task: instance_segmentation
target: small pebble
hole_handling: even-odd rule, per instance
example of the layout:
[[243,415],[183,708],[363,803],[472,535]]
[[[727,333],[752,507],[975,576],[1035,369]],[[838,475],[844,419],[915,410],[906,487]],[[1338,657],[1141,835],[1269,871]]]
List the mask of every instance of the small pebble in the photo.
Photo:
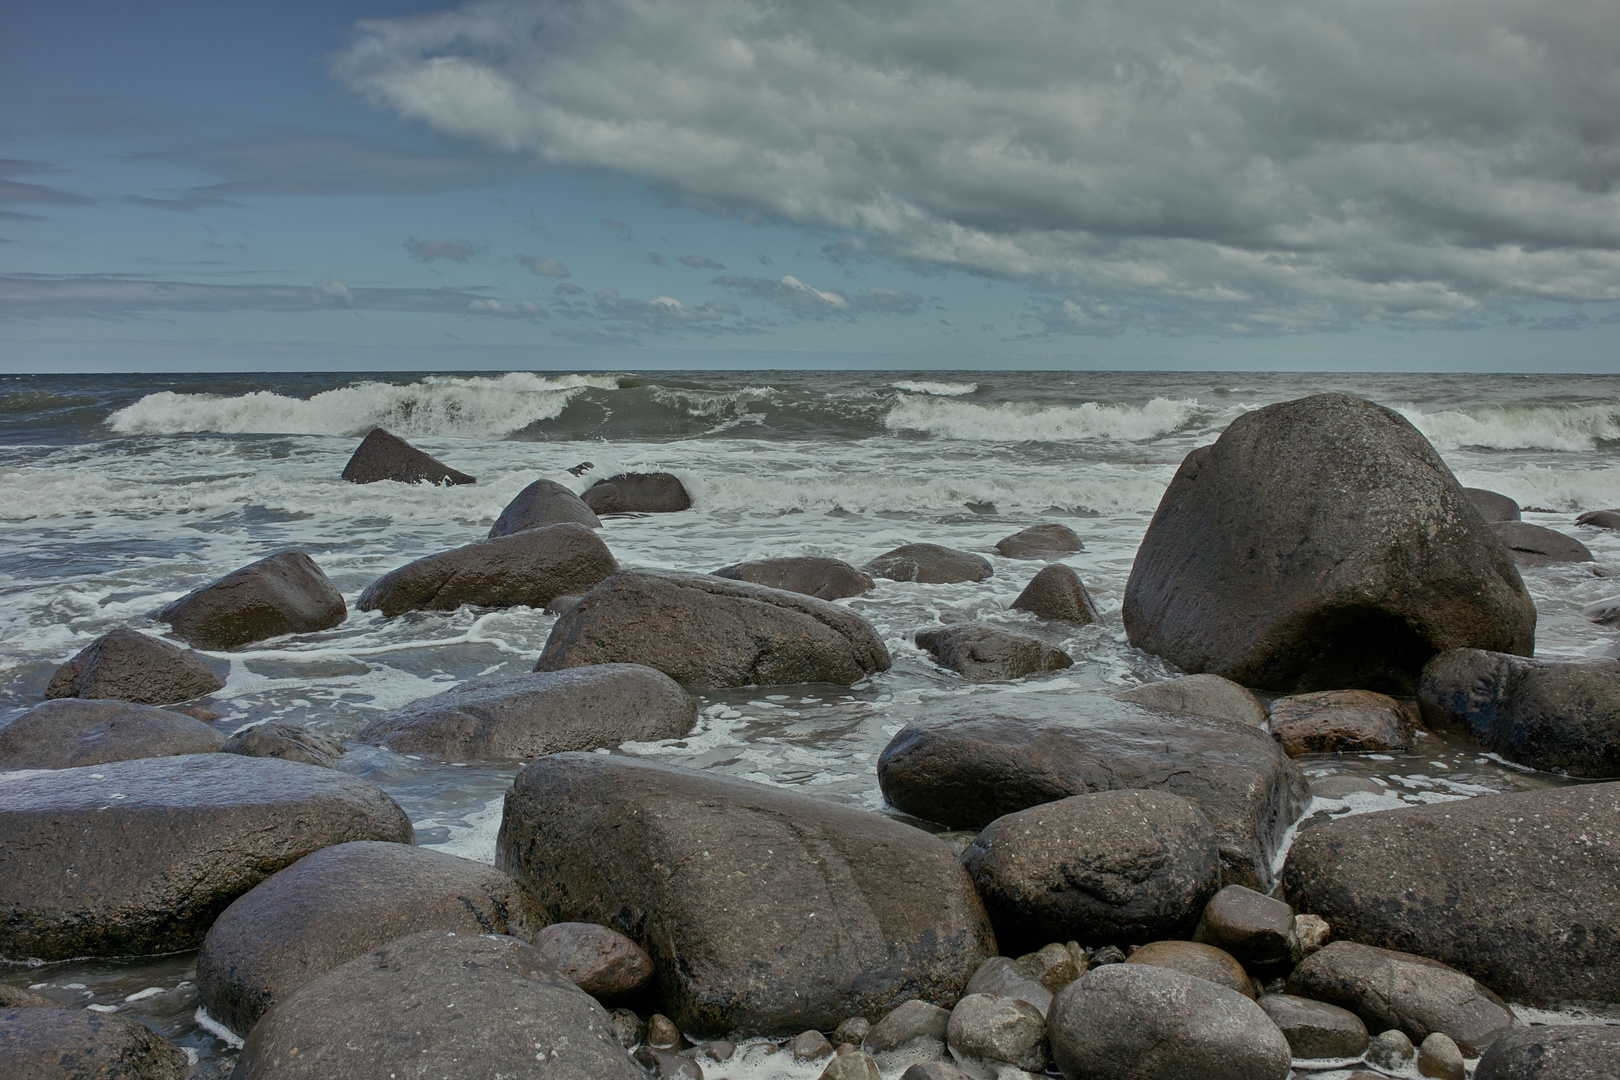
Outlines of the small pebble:
[[1325,920],[1315,914],[1295,915],[1293,931],[1289,942],[1292,961],[1296,965],[1309,956],[1318,951],[1332,940],[1331,928]]
[[1417,1051],[1417,1064],[1419,1073],[1424,1076],[1438,1078],[1442,1080],[1465,1080],[1464,1060],[1460,1049],[1452,1038],[1441,1032],[1433,1032],[1424,1039]]
[[654,1014],[648,1019],[644,1038],[646,1045],[655,1049],[672,1050],[679,1048],[681,1037],[679,1030],[671,1020],[661,1014]]
[[1408,1037],[1398,1029],[1390,1029],[1372,1038],[1369,1044],[1365,1057],[1368,1063],[1378,1067],[1393,1070],[1403,1069],[1413,1059],[1415,1052],[1413,1045]]

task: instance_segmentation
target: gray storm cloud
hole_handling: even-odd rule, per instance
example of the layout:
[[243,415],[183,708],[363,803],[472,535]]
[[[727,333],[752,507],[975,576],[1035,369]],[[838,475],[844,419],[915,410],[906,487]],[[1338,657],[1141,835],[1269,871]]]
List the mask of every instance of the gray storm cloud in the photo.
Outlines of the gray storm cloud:
[[1280,333],[1382,321],[1405,325],[1452,325],[1477,319],[1495,305],[1534,300],[1620,300],[1620,8],[1610,0],[1372,0],[1302,5],[1277,0],[1085,2],[1037,0],[782,4],[741,0],[601,0],[589,4],[490,0],[431,15],[364,21],[334,72],[373,104],[450,136],[551,167],[616,170],[654,184],[701,211],[791,222],[858,236],[870,253],[923,269],[951,268],[1029,283],[1053,294],[1052,330],[1111,334],[1135,325],[1160,332]]

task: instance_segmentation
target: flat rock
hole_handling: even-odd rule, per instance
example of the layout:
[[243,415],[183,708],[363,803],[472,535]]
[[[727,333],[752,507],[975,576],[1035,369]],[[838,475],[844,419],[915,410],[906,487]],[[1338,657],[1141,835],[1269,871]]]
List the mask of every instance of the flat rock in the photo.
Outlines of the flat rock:
[[1041,690],[982,694],[926,712],[891,739],[878,760],[879,783],[889,803],[902,811],[955,828],[982,828],[1007,813],[1091,791],[1124,790],[1162,791],[1181,796],[1198,806],[1215,830],[1226,882],[1268,888],[1272,863],[1285,832],[1308,803],[1308,790],[1302,775],[1264,730],[1211,717],[1176,716],[1097,694]]
[[586,594],[578,605],[558,618],[535,669],[543,671],[617,662],[646,664],[690,687],[703,688],[821,682],[848,685],[891,666],[890,656],[880,636],[866,620],[845,608],[804,595],[704,574],[631,570],[617,573]]
[[714,576],[747,582],[806,595],[829,601],[863,594],[873,588],[873,579],[844,561],[823,557],[782,557],[737,563],[712,572]]
[[1364,690],[1338,690],[1317,692],[1276,699],[1272,702],[1268,728],[1291,757],[1325,753],[1358,752],[1409,752],[1416,743],[1416,729],[1413,719],[1402,704],[1392,697]]
[[573,522],[531,529],[425,557],[385,574],[366,589],[357,604],[362,611],[379,610],[389,618],[412,610],[452,611],[465,604],[498,609],[522,605],[542,610],[554,596],[582,593],[618,570],[618,564],[604,543],[591,529]]
[[1100,621],[1100,616],[1094,603],[1078,575],[1073,569],[1061,564],[1053,564],[1039,571],[1011,605],[1011,609],[1028,611],[1042,619],[1088,625]]
[[1499,1037],[1481,1057],[1474,1074],[1474,1080],[1611,1080],[1620,1073],[1620,1028],[1604,1025],[1550,1025],[1516,1029]]
[[198,996],[214,1018],[244,1037],[272,1006],[304,983],[394,939],[427,930],[533,936],[545,919],[511,878],[486,864],[402,843],[356,841],[321,849],[278,871],[227,907],[209,930],[197,962]]
[[1215,833],[1205,815],[1187,799],[1161,791],[1117,790],[1076,795],[1002,816],[985,828],[963,854],[962,861],[974,879],[1002,947],[1023,950],[1057,939],[1099,944],[1139,943],[1190,932],[1219,886],[1221,868]]
[[1408,695],[1428,657],[1446,648],[1477,647],[1528,655],[1534,650],[1535,608],[1507,549],[1482,519],[1433,447],[1398,412],[1343,394],[1324,394],[1256,409],[1236,418],[1215,443],[1189,453],[1168,488],[1138,550],[1123,601],[1123,620],[1132,644],[1193,673],[1219,673],[1245,685],[1290,693],[1354,687]]
[[297,988],[252,1030],[233,1074],[234,1080],[329,1080],[340,1077],[544,1077],[548,1080],[646,1080],[646,1075],[617,1040],[609,1014],[585,993],[553,973],[535,948],[511,937],[430,930],[394,941],[331,970]]
[[613,1000],[631,994],[646,984],[653,974],[652,961],[645,951],[624,935],[604,926],[588,923],[562,922],[551,924],[540,931],[534,942],[544,958],[564,977],[598,1000]]
[[1366,1026],[1356,1014],[1344,1008],[1287,994],[1266,994],[1256,1002],[1284,1034],[1295,1057],[1307,1059],[1330,1059],[1359,1058],[1367,1049],[1369,1038]]
[[994,572],[989,562],[981,556],[931,543],[915,543],[901,546],[879,555],[864,565],[862,570],[873,576],[891,580],[924,583],[955,583],[983,581],[991,577]]
[[1620,509],[1604,509],[1606,510],[1591,511],[1580,514],[1576,519],[1576,524],[1608,529],[1620,529]]
[[593,529],[602,527],[599,518],[573,491],[555,482],[545,479],[539,479],[527,486],[507,504],[487,535],[491,539],[535,528],[564,523],[576,523]]
[[1346,817],[1300,832],[1283,871],[1287,899],[1296,909],[1325,917],[1337,937],[1424,955],[1451,965],[1515,1002],[1620,1001],[1620,782],[1511,793]]
[[150,705],[172,704],[208,694],[223,688],[226,680],[208,661],[193,652],[125,627],[104,634],[59,667],[45,691],[46,699],[71,698],[127,701]]
[[374,428],[362,441],[341,473],[342,479],[359,485],[388,480],[414,484],[423,482],[446,486],[477,483],[475,478],[447,466],[382,428]]
[[177,1046],[132,1019],[75,1009],[0,1009],[0,1071],[7,1080],[185,1080],[192,1070],[186,1054]]
[[1580,541],[1551,529],[1520,521],[1507,521],[1491,524],[1491,528],[1520,566],[1542,566],[1557,563],[1594,561],[1594,556]]
[[1266,710],[1251,691],[1237,683],[1218,675],[1198,674],[1178,677],[1135,687],[1113,694],[1115,699],[1143,705],[1170,713],[1211,716],[1258,727],[1266,722]]
[[624,473],[597,481],[581,495],[582,500],[597,514],[681,512],[692,507],[690,496],[678,478],[668,473]]
[[179,638],[201,649],[228,649],[286,634],[319,632],[341,624],[348,614],[342,595],[307,553],[290,550],[247,565],[168,604],[155,614],[157,621],[168,623]]
[[951,625],[918,631],[915,636],[916,645],[933,655],[940,665],[957,672],[969,681],[981,682],[1017,679],[1035,673],[1072,667],[1074,661],[1067,653],[1031,636],[996,629],[981,623]]
[[1178,971],[1225,987],[1252,999],[1256,996],[1254,985],[1241,963],[1229,953],[1210,945],[1184,940],[1163,940],[1148,943],[1133,951],[1126,960],[1126,964],[1145,964]]
[[1295,912],[1288,904],[1239,885],[1229,885],[1219,891],[1204,908],[1193,936],[1194,941],[1219,948],[1245,964],[1262,968],[1290,961]]
[[42,703],[0,724],[0,770],[41,769],[62,769],[143,758],[218,752],[225,744],[226,737],[203,722],[172,711],[128,702],[66,698]]
[[480,759],[530,760],[554,752],[616,746],[625,741],[649,741],[686,736],[696,723],[697,704],[679,684],[663,673],[639,664],[614,663],[469,681],[443,693],[423,698],[372,722],[357,735],[359,742],[383,746],[403,754],[425,754],[457,760]]
[[1054,523],[1041,523],[1004,538],[996,543],[995,550],[1004,557],[1020,559],[1057,559],[1069,554],[1085,550],[1083,544],[1075,532],[1066,526]]
[[344,749],[337,739],[296,725],[273,723],[265,723],[233,735],[224,744],[221,751],[249,757],[270,757],[327,768],[333,767]]
[[992,930],[970,879],[944,841],[889,818],[764,786],[604,755],[567,752],[542,758],[523,769],[509,792],[497,845],[497,862],[531,891],[554,920],[600,923],[626,934],[652,956],[662,1008],[687,1034],[720,1035],[832,1029],[848,1015],[877,1015],[913,997],[953,1003],[977,964],[995,951]]
[[0,778],[0,958],[17,960],[148,954],[196,948],[221,910],[276,871],[321,848],[351,840],[412,841],[411,822],[398,805],[374,784],[332,771],[274,759],[215,753],[146,759]]
[[1486,489],[1464,487],[1464,494],[1488,524],[1500,522],[1521,520],[1521,509],[1518,503],[1509,497]]

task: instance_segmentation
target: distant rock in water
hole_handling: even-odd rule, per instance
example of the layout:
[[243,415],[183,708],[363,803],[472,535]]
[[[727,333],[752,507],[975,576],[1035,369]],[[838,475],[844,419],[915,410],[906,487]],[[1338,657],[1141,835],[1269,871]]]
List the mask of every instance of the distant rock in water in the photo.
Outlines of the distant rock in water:
[[864,594],[874,585],[871,577],[840,560],[823,557],[783,557],[738,563],[713,571],[713,576],[743,581],[807,595],[827,601]]
[[342,595],[307,553],[291,550],[262,559],[198,589],[163,607],[154,617],[171,625],[176,635],[198,648],[227,649],[290,633],[307,633],[328,629],[342,623],[348,612]]
[[1100,621],[1100,616],[1094,603],[1079,577],[1072,568],[1061,564],[1052,564],[1039,571],[1011,605],[1012,609],[1029,611],[1041,619],[1087,625]]
[[1073,660],[1068,654],[1033,637],[996,629],[981,623],[968,623],[928,629],[916,632],[915,641],[918,646],[932,654],[941,665],[960,674],[969,681],[978,682],[1018,679],[1037,672],[1063,669],[1072,666]]
[[1064,525],[1053,523],[1042,523],[1025,529],[1002,539],[995,546],[996,551],[1004,557],[1022,559],[1041,559],[1056,560],[1068,554],[1085,550],[1076,532]]
[[1492,523],[1491,528],[1506,547],[1511,551],[1516,562],[1521,566],[1541,566],[1555,563],[1595,561],[1592,553],[1580,541],[1551,529],[1520,521]]
[[476,478],[447,466],[382,428],[375,428],[368,434],[354,453],[340,476],[345,480],[359,485],[389,480],[412,484],[424,482],[442,486],[476,484]]
[[1477,488],[1463,488],[1464,493],[1487,523],[1493,524],[1498,522],[1517,521],[1521,519],[1521,511],[1517,502],[1509,497],[1493,491]]
[[1591,511],[1580,514],[1576,519],[1576,524],[1607,529],[1620,529],[1620,509],[1604,509],[1606,510]]
[[692,508],[690,496],[678,478],[668,473],[625,473],[597,481],[581,495],[582,500],[597,514],[680,512]]
[[870,560],[862,569],[873,576],[898,581],[938,584],[984,581],[992,576],[993,569],[988,561],[981,556],[931,543],[915,543],[895,548]]
[[45,698],[113,699],[152,705],[177,703],[217,691],[225,686],[225,680],[205,659],[192,652],[131,629],[118,628],[96,639],[58,669],[45,692]]
[[1118,700],[1132,702],[1172,713],[1213,716],[1255,726],[1266,723],[1266,711],[1252,692],[1238,684],[1217,675],[1200,674],[1179,677],[1136,687],[1111,695]]
[[593,529],[600,528],[601,523],[594,511],[570,490],[550,480],[540,479],[526,487],[505,507],[488,534],[490,539],[530,529],[568,522],[581,524]]

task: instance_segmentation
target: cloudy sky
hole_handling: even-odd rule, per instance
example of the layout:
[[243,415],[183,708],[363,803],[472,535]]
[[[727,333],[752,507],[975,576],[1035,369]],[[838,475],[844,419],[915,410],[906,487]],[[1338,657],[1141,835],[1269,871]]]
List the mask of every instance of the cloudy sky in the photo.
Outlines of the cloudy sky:
[[743,367],[1371,367],[1620,370],[1620,5],[1611,0],[1118,0],[861,0],[481,0],[452,7],[416,0],[288,0],[254,5],[202,0],[9,0],[0,30],[0,369]]

